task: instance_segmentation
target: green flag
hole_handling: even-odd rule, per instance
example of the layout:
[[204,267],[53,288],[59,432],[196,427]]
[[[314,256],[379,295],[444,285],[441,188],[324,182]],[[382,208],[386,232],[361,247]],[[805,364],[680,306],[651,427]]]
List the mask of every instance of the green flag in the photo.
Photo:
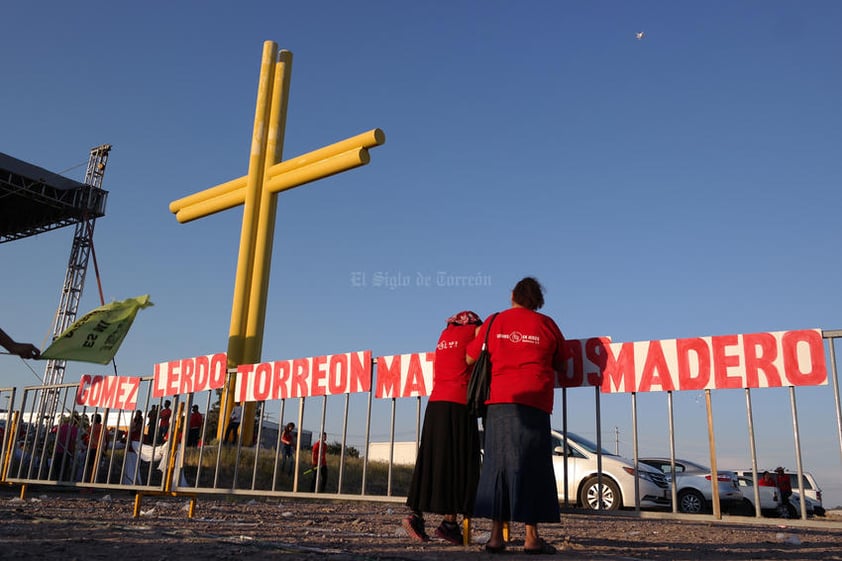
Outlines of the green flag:
[[138,297],[112,302],[95,309],[76,321],[56,339],[52,343],[48,348],[41,353],[41,358],[79,361],[106,364],[112,360],[133,322],[139,310],[153,305],[149,300],[149,294]]

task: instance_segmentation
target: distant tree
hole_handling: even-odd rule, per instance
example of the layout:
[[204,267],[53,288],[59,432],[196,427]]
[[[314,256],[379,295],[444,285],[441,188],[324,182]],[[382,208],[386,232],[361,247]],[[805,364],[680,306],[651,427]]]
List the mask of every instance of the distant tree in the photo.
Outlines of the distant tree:
[[[340,455],[342,452],[342,445],[340,441],[336,441],[327,444],[327,453],[333,455]],[[354,447],[350,446],[346,446],[345,451],[345,455],[349,457],[358,458],[360,454],[358,449]]]

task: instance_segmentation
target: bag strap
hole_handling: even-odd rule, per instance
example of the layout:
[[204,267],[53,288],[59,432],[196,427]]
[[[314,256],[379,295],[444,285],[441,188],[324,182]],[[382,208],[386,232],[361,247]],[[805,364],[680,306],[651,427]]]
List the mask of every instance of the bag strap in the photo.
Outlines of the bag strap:
[[489,334],[494,320],[498,314],[499,312],[498,313],[494,313],[490,318],[487,331],[486,332],[481,350],[482,351],[486,351],[487,349],[487,343]]

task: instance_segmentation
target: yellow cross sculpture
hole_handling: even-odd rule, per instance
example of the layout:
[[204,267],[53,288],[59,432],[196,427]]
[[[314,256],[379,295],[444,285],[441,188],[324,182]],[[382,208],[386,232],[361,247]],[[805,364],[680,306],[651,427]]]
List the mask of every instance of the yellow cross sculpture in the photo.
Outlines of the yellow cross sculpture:
[[[292,52],[279,50],[275,42],[265,41],[263,50],[248,171],[247,175],[171,202],[169,207],[181,224],[237,206],[243,205],[243,218],[232,308],[227,355],[229,368],[260,362],[262,347],[275,220],[277,193],[369,163],[368,149],[385,143],[383,130],[375,129],[282,162],[282,157],[292,61]],[[234,401],[234,380],[233,376],[223,392],[217,436],[221,441]],[[252,444],[253,423],[244,421],[254,418],[255,404],[249,403],[243,406],[242,443]]]

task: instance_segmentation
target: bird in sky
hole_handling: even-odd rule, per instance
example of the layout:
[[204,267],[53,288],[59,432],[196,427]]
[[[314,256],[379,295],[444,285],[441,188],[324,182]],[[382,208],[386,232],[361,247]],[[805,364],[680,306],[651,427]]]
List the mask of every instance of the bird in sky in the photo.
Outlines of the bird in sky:
[[645,37],[645,33],[641,31],[636,33],[636,38],[637,40],[641,40]]

